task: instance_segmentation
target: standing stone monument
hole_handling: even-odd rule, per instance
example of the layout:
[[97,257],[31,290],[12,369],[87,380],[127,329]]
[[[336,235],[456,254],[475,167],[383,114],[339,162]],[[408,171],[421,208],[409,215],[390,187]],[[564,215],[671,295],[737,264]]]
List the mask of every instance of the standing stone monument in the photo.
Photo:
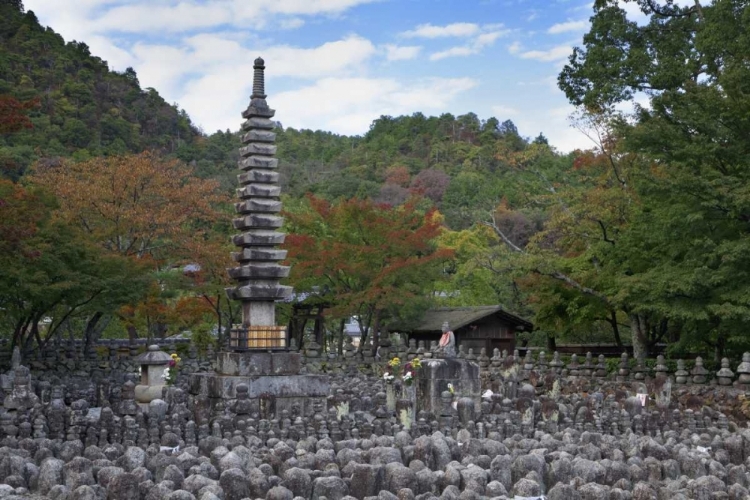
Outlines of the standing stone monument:
[[437,358],[424,360],[417,382],[417,411],[424,410],[437,415],[444,406],[443,395],[446,391],[451,394],[454,401],[464,399],[464,406],[470,401],[474,402],[475,411],[480,411],[481,401],[481,391],[480,366],[476,362],[456,357],[455,344],[455,337],[446,321],[442,327],[443,334],[439,342],[439,346],[435,352]]
[[457,358],[444,358],[442,359],[427,359],[422,362],[422,367],[416,381],[417,391],[417,411],[424,410],[438,415],[442,405],[441,401],[443,392],[447,392],[452,394],[454,402],[463,397],[473,399],[477,412],[481,405],[481,393],[480,366],[475,362]]
[[276,112],[267,105],[264,84],[264,60],[258,57],[254,65],[253,90],[249,107],[243,112],[244,122],[239,167],[244,172],[238,176],[240,187],[237,191],[239,199],[235,206],[239,216],[232,221],[235,229],[243,231],[232,239],[240,250],[231,255],[239,265],[228,270],[230,277],[237,281],[237,285],[227,289],[228,298],[242,302],[242,323],[232,329],[227,350],[218,354],[217,373],[198,373],[191,375],[191,392],[213,408],[219,401],[237,399],[237,387],[241,385],[241,393],[261,415],[278,417],[285,410],[292,412],[293,408],[301,408],[305,414],[311,413],[313,406],[325,408],[330,389],[329,377],[321,375],[300,375],[301,357],[299,352],[289,350],[286,327],[276,325],[275,302],[291,296],[293,288],[279,284],[281,279],[288,276],[290,268],[279,264],[287,255],[287,251],[279,248],[286,236],[278,230],[282,225],[278,162],[274,156],[276,152],[273,116]]
[[135,387],[135,397],[137,402],[143,404],[147,404],[156,399],[161,398],[163,388],[166,384],[166,379],[164,376],[165,369],[167,369],[172,358],[165,352],[161,351],[158,345],[150,345],[145,352],[134,359],[135,364],[141,367],[141,377],[138,384]]

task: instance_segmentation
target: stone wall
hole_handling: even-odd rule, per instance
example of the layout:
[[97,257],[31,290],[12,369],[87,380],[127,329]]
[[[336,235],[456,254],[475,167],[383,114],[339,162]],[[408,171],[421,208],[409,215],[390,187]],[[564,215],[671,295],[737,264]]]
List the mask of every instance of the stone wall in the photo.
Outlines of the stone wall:
[[[589,391],[610,388],[615,383],[645,384],[642,389],[652,389],[647,381],[670,379],[673,391],[683,385],[743,389],[750,386],[750,353],[733,362],[723,359],[721,369],[711,372],[704,367],[701,357],[686,363],[679,359],[671,371],[661,355],[650,368],[641,360],[632,360],[624,353],[615,367],[601,356],[595,360],[590,354],[579,359],[575,354],[565,361],[556,353],[550,358],[543,351],[534,357],[529,351],[523,359],[518,354],[495,351],[490,358],[483,349],[479,354],[459,349],[458,358],[476,362],[481,368],[482,389],[499,390],[498,382],[529,383],[541,393],[551,390],[556,380],[562,389],[585,387]],[[216,367],[216,353],[212,347],[200,353],[187,339],[165,339],[131,341],[125,340],[101,340],[86,351],[80,342],[65,342],[41,352],[33,352],[22,360],[39,379],[63,381],[70,379],[75,387],[77,379],[96,380],[107,379],[118,384],[124,383],[126,374],[139,371],[133,359],[145,350],[148,343],[156,343],[166,352],[178,352],[182,359],[180,381],[187,385],[187,373],[213,371]],[[345,345],[344,356],[338,356],[322,353],[319,346],[311,341],[303,350],[301,373],[376,377],[380,375],[386,362],[394,356],[406,361],[418,357],[425,360],[433,355],[422,345],[411,344],[383,345],[377,358],[358,354],[350,343]],[[11,355],[7,341],[0,341],[0,373],[10,369]]]

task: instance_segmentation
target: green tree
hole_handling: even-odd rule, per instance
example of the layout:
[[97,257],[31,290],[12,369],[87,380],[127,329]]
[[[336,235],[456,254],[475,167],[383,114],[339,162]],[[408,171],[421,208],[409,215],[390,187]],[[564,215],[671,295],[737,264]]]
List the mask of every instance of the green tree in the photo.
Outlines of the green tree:
[[309,195],[305,205],[287,214],[290,233],[286,243],[292,268],[291,282],[298,291],[323,290],[331,306],[329,314],[335,318],[358,317],[363,340],[370,334],[377,349],[379,334],[387,322],[399,319],[396,315],[400,309],[417,311],[413,304],[424,302],[425,297],[429,297],[434,282],[440,275],[443,263],[451,254],[450,250],[437,248],[436,239],[442,230],[441,219],[436,212],[419,213],[414,200],[397,207],[376,204],[371,201],[356,198],[334,204]]
[[[651,318],[661,325],[664,320],[678,321],[683,328],[682,342],[713,347],[718,358],[729,347],[741,348],[746,342],[742,326],[750,317],[750,289],[746,286],[750,251],[750,171],[748,167],[750,94],[750,69],[745,62],[750,46],[750,6],[740,0],[718,0],[708,4],[697,1],[688,6],[644,0],[635,2],[650,21],[641,25],[628,20],[623,9],[615,1],[599,0],[595,3],[591,29],[560,75],[559,82],[571,102],[612,115],[616,134],[623,140],[624,150],[641,158],[639,172],[630,179],[644,206],[632,229],[631,252],[623,256],[622,267],[631,273],[620,294],[634,304],[631,321],[634,336],[643,336]],[[648,106],[637,106],[631,120],[618,119],[613,111],[619,103],[642,97],[648,98]]]
[[39,192],[7,181],[0,181],[0,319],[11,336],[11,345],[19,345],[28,351],[34,344],[41,349],[52,339],[69,330],[73,321],[84,320],[85,325],[84,338],[88,341],[102,330],[94,326],[103,314],[111,314],[122,305],[139,298],[147,281],[144,267],[125,257],[108,254],[75,227],[61,222],[52,216],[56,206],[54,199]]

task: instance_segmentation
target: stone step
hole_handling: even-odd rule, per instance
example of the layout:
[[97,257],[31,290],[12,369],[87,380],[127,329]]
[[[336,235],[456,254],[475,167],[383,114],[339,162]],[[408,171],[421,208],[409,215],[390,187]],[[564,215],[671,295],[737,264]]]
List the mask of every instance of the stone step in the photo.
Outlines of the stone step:
[[245,171],[256,168],[269,169],[274,169],[278,168],[278,159],[265,156],[249,156],[238,161],[238,168]]
[[267,130],[251,130],[243,135],[241,139],[242,143],[245,144],[256,141],[259,142],[272,143],[275,141],[276,135],[275,133]]
[[266,395],[271,395],[277,399],[277,406],[281,406],[282,400],[288,398],[292,399],[299,404],[310,398],[319,397],[325,399],[331,392],[329,375],[309,375],[247,376],[224,376],[211,373],[192,373],[190,377],[190,389],[191,394],[203,396],[209,400],[213,399],[234,400],[237,396],[236,387],[241,384],[245,384],[248,388],[248,398],[259,398]]
[[233,268],[227,270],[230,277],[236,280],[249,280],[261,278],[268,279],[279,279],[288,277],[291,268],[288,266],[283,266],[278,264],[266,263],[255,263]]
[[271,198],[250,198],[241,202],[235,203],[235,211],[240,214],[263,213],[277,213],[281,211],[282,207],[281,201]]
[[233,237],[233,241],[236,246],[270,246],[283,244],[286,235],[283,233],[267,230],[252,230]]
[[288,250],[263,248],[244,248],[238,252],[232,252],[232,259],[238,262],[253,261],[279,261],[284,260],[287,256]]
[[271,129],[275,128],[275,122],[269,119],[255,116],[257,117],[252,117],[244,122],[241,129],[247,131],[254,128],[267,129]]
[[226,376],[251,376],[255,377],[262,376],[297,375],[301,367],[301,352],[268,352],[248,351],[246,352],[220,352],[217,356],[217,373]]
[[257,283],[250,283],[233,288],[226,289],[227,296],[233,300],[283,300],[288,298],[292,295],[293,287],[275,284]]
[[275,155],[278,147],[272,144],[260,143],[254,143],[256,142],[247,144],[239,149],[240,156],[247,157],[253,155],[264,155],[271,156]]
[[279,173],[274,171],[253,169],[241,174],[237,176],[240,185],[244,185],[252,183],[256,183],[277,184],[279,181]]
[[262,214],[251,214],[240,218],[233,219],[233,225],[236,230],[260,229],[275,229],[280,228],[283,224],[284,218],[277,216]]
[[281,189],[280,186],[269,184],[249,184],[236,190],[238,198],[244,199],[252,197],[279,197],[281,193]]

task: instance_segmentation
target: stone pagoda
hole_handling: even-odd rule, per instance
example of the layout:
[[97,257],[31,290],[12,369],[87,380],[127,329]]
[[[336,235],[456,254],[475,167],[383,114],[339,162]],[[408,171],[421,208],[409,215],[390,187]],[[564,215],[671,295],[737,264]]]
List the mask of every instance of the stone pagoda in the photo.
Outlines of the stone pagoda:
[[274,111],[267,105],[264,87],[264,60],[258,57],[254,64],[253,90],[249,107],[243,114],[242,137],[239,166],[243,173],[238,176],[240,187],[237,192],[240,200],[235,206],[239,216],[233,222],[235,228],[242,232],[234,237],[234,242],[240,249],[232,255],[238,266],[228,270],[230,277],[237,281],[237,286],[227,289],[228,298],[242,302],[242,324],[233,327],[225,350],[218,354],[215,373],[196,373],[191,375],[190,388],[198,406],[206,405],[213,410],[218,402],[236,404],[228,400],[248,400],[249,408],[265,417],[279,416],[286,409],[290,414],[309,415],[314,408],[325,409],[330,389],[329,377],[322,375],[301,375],[301,353],[290,349],[286,327],[276,325],[275,302],[291,297],[292,287],[280,285],[280,279],[288,276],[290,268],[280,264],[288,252],[279,248],[286,236],[278,230],[282,225],[278,164],[275,154]]
[[274,156],[276,152],[273,116],[276,112],[267,105],[264,87],[264,60],[258,57],[254,65],[253,91],[250,104],[243,116],[246,120],[242,126],[243,132],[239,168],[245,172],[238,176],[240,187],[237,191],[240,201],[235,204],[236,211],[241,215],[233,221],[234,228],[243,232],[234,237],[234,244],[241,249],[231,255],[239,265],[229,270],[230,277],[238,282],[236,287],[227,289],[228,298],[242,301],[242,329],[246,334],[231,337],[230,347],[262,347],[281,348],[286,347],[286,335],[275,324],[275,301],[289,298],[293,292],[291,287],[280,285],[279,280],[288,276],[290,268],[279,264],[286,256],[287,252],[277,247],[284,242],[285,234],[278,231],[284,220],[278,215],[281,210],[278,161]]

